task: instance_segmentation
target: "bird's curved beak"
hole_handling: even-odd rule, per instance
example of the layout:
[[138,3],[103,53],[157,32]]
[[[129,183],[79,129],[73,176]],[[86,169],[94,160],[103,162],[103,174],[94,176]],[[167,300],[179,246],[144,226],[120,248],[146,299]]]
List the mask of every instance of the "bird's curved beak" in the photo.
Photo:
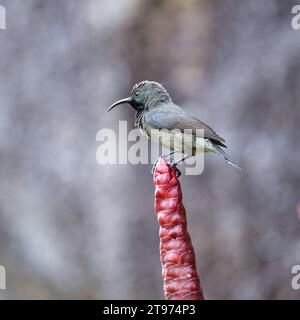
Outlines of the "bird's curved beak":
[[127,103],[132,106],[133,106],[133,102],[132,97],[127,97],[127,98],[119,100],[113,104],[108,108],[107,112],[111,111],[112,109],[119,105]]

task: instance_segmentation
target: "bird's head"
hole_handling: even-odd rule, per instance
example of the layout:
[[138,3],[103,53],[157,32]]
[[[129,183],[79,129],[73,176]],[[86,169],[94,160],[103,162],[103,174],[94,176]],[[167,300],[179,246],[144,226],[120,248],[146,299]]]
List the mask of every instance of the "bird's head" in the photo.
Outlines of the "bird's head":
[[108,111],[112,110],[116,106],[126,103],[133,107],[136,111],[140,112],[149,110],[158,106],[164,103],[171,102],[171,98],[165,88],[160,84],[156,82],[152,81],[142,81],[141,83],[135,84],[133,88],[129,97],[124,99],[119,100],[109,107]]

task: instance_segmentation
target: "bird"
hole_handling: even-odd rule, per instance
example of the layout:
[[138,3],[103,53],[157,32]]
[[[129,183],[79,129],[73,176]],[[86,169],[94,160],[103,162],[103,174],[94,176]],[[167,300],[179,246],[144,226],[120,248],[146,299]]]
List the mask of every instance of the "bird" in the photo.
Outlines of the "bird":
[[[225,144],[225,140],[216,133],[213,129],[197,118],[191,115],[172,101],[171,97],[165,88],[159,82],[145,80],[134,85],[129,97],[117,101],[108,108],[108,112],[120,105],[127,104],[131,106],[136,112],[135,117],[135,126],[138,127],[143,135],[169,149],[169,153],[164,157],[173,157],[169,164],[175,168],[178,177],[181,173],[177,165],[190,157],[195,156],[202,152],[212,152],[223,156],[226,162],[237,169],[241,170],[229,155],[225,152],[223,148],[228,148]],[[174,157],[175,152],[181,154],[181,159],[175,162]],[[154,163],[152,170],[154,170],[156,163]],[[181,147],[184,142],[185,144],[184,148]],[[186,135],[190,138],[185,140]],[[162,139],[162,135],[167,139]],[[163,141],[169,141],[165,144]]]

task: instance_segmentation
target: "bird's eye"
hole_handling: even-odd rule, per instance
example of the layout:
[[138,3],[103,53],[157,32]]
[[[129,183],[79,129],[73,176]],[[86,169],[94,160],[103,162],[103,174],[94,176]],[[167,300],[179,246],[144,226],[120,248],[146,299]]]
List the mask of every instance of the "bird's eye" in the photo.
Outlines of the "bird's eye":
[[136,97],[139,96],[139,91],[136,91],[135,94]]

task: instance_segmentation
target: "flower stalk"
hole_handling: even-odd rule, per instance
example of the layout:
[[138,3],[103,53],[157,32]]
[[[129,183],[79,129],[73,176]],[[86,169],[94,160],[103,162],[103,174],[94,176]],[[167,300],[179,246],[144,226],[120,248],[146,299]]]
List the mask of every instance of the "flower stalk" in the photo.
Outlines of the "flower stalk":
[[180,182],[176,174],[175,169],[170,166],[165,159],[160,158],[155,169],[153,179],[155,186],[155,210],[160,228],[159,232],[160,240],[160,258],[162,266],[162,273],[164,288],[164,293],[167,300],[203,300],[204,298],[196,268],[196,262],[194,249],[187,228],[186,212],[182,202],[182,194]]

